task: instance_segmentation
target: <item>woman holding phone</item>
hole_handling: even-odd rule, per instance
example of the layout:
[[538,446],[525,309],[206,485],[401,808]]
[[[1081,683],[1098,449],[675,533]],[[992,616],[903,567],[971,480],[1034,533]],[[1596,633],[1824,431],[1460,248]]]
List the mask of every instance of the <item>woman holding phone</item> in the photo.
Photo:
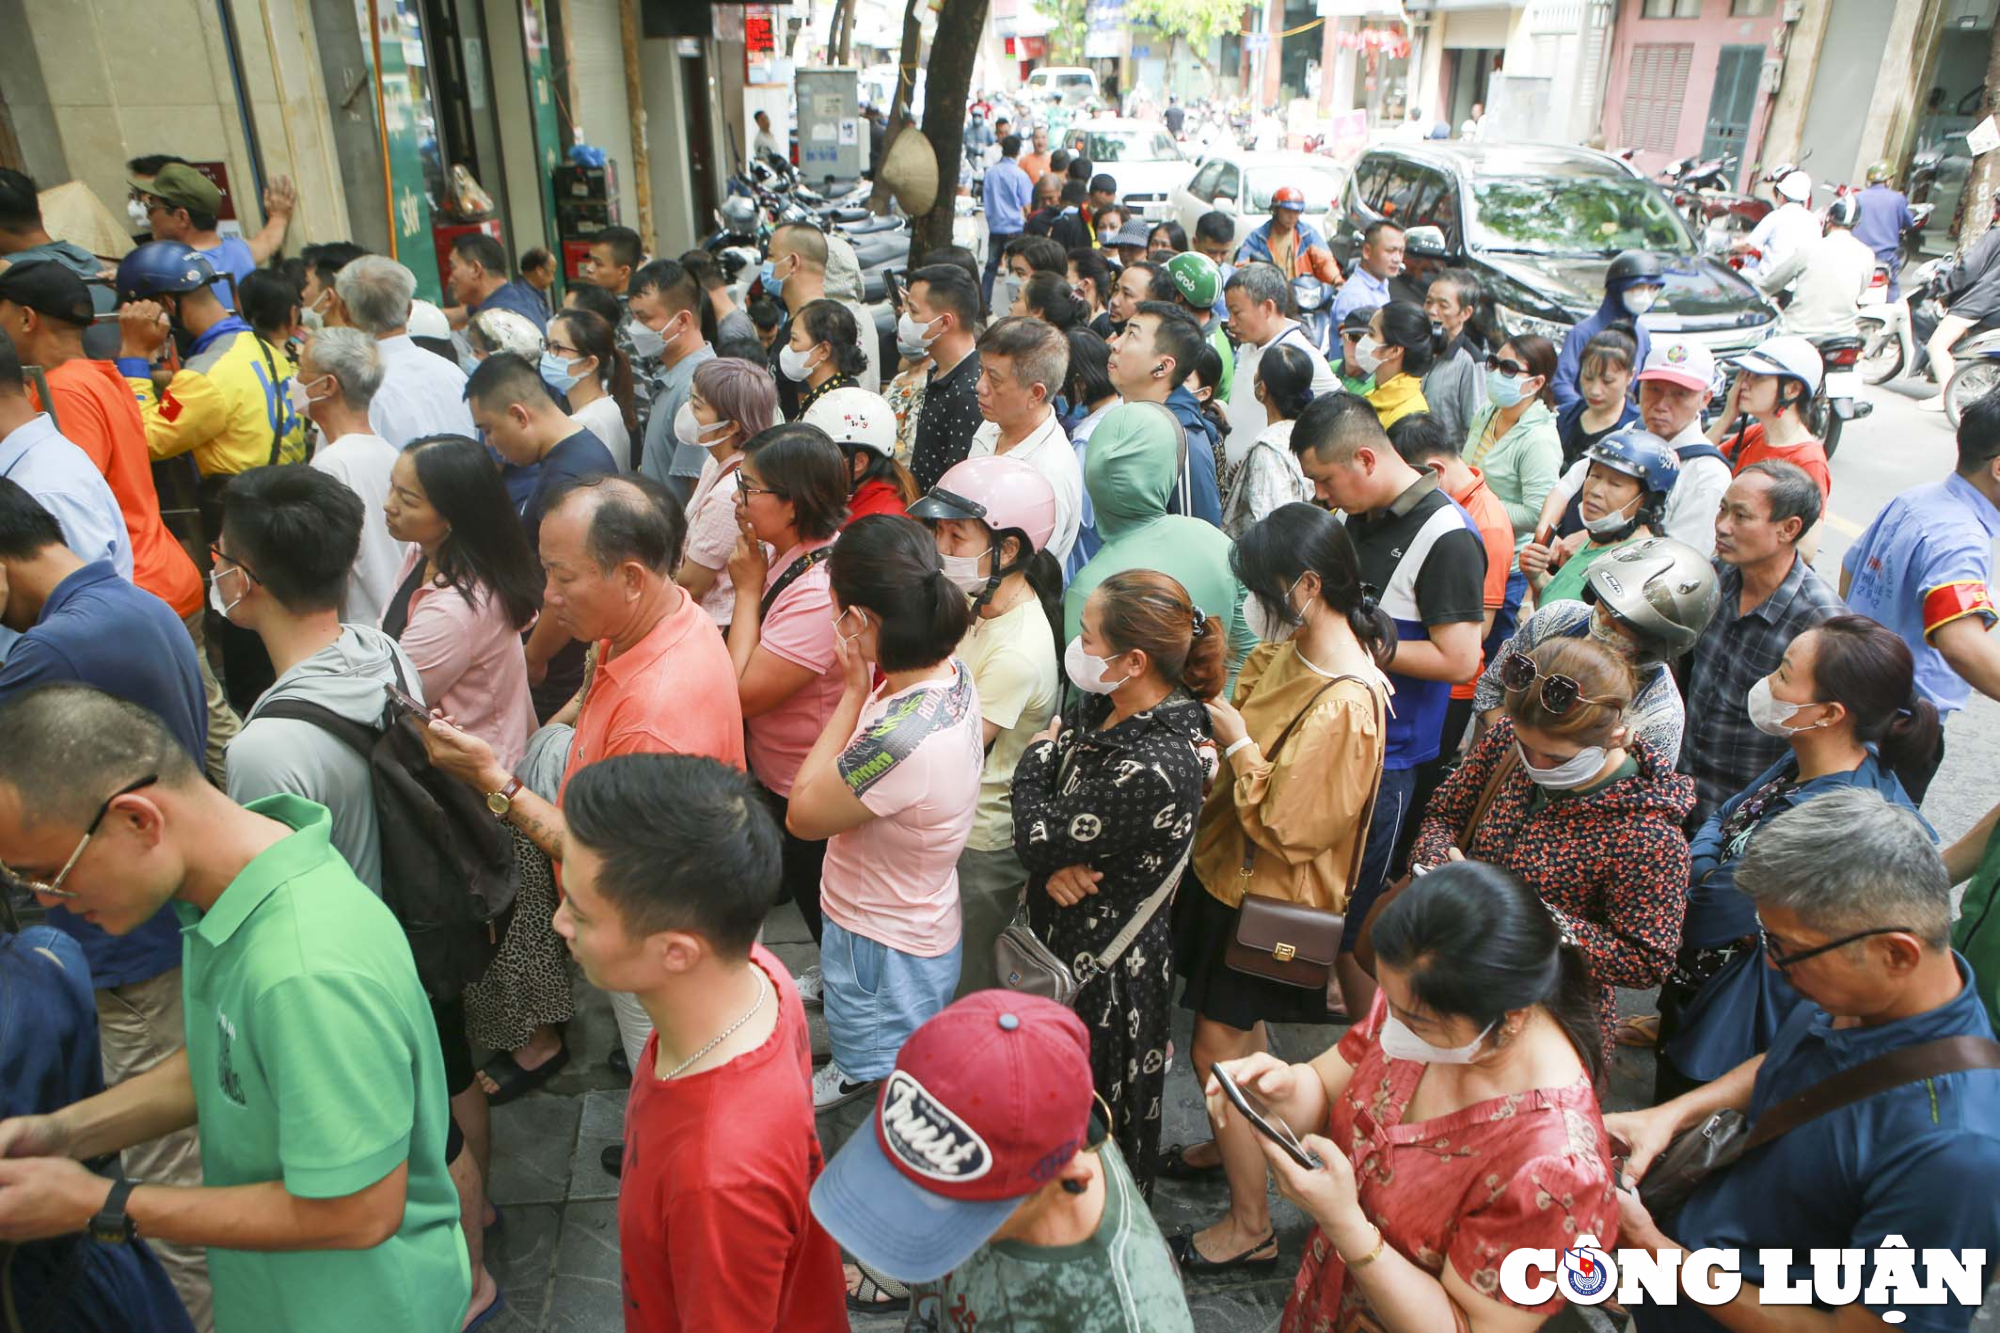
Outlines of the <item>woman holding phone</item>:
[[[1421,1333],[1457,1329],[1478,1333],[1529,1333],[1563,1307],[1560,1295],[1532,1307],[1513,1303],[1502,1293],[1498,1271],[1507,1254],[1522,1248],[1567,1249],[1586,1233],[1611,1249],[1618,1221],[1610,1147],[1594,1087],[1601,1059],[1590,965],[1534,891],[1497,866],[1466,862],[1443,866],[1417,880],[1384,909],[1373,930],[1380,987],[1370,1012],[1334,1047],[1298,1066],[1261,1053],[1217,1066],[1266,1107],[1276,1133],[1257,1136],[1280,1187],[1316,1224],[1280,1324],[1281,1333]],[[1217,1124],[1242,1116],[1212,1076],[1205,1091]],[[1288,1130],[1323,1167],[1303,1168],[1278,1141]]]

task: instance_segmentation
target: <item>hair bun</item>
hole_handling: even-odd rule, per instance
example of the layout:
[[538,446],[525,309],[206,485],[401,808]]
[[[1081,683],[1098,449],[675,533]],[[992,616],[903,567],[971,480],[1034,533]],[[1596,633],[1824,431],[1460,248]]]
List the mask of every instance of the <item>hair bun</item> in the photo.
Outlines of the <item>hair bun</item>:
[[1315,391],[1309,386],[1300,391],[1300,404],[1301,408],[1315,400]]

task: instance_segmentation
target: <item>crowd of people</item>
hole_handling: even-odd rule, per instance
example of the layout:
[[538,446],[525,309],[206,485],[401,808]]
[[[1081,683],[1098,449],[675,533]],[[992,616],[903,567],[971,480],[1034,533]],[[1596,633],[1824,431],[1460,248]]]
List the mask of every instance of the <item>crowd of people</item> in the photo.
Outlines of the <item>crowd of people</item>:
[[[1805,1280],[1810,1248],[2000,1249],[1999,1168],[1999,810],[1948,848],[1916,811],[1971,690],[2000,698],[1989,561],[2000,522],[2000,396],[1965,411],[1952,475],[1892,500],[1829,578],[1813,565],[1833,480],[1809,423],[1824,367],[1804,337],[1775,337],[1720,368],[1702,342],[1642,321],[1669,275],[1650,253],[1612,259],[1602,308],[1563,343],[1505,327],[1471,271],[1405,272],[1402,229],[1379,221],[1343,274],[1287,189],[1255,230],[1212,212],[1188,235],[1119,210],[1112,177],[1008,132],[985,179],[989,250],[933,249],[902,278],[891,357],[838,236],[783,224],[744,307],[707,253],[649,258],[635,232],[606,228],[564,295],[478,234],[454,246],[448,306],[421,301],[409,268],[351,245],[219,249],[195,174],[161,158],[133,184],[155,232],[108,281],[52,253],[25,176],[0,174],[0,878],[0,1238],[9,1325],[29,1329],[471,1329],[506,1305],[487,1262],[494,1107],[536,1091],[569,1063],[576,974],[609,997],[630,1087],[623,1142],[608,1149],[628,1329],[828,1329],[906,1308],[913,1328],[1192,1329],[1187,1290],[1216,1275],[1276,1268],[1271,1182],[1314,1222],[1282,1322],[1285,1330],[1522,1331],[1562,1306],[1517,1302],[1498,1276],[1510,1252],[1575,1246],[1740,1250],[1746,1285],[1725,1307],[1640,1305],[1639,1328],[1811,1328],[1758,1293]],[[1657,1216],[1636,1189],[1676,1135],[1731,1109],[1755,1119],[1882,1059],[1900,1071],[1709,1175]],[[1182,1060],[1208,1095],[1210,1139],[1162,1143],[1166,1075]],[[1621,1042],[1657,1051],[1654,1105],[1606,1114],[1607,1069]],[[1337,358],[1302,333],[1290,284],[1307,271],[1339,283]],[[1161,1177],[1211,1189],[1212,1222],[1165,1237],[1150,1210]],[[819,959],[794,973],[762,941],[769,914],[790,902]],[[1273,1023],[1346,1028],[1302,1064],[1273,1053]],[[1971,1309],[1917,1306],[1910,1327],[1965,1329]],[[1909,1296],[1863,1279],[1859,1303],[1879,1314]],[[1622,1018],[1619,992],[1658,992],[1657,1014]],[[872,1104],[843,1144],[826,1112]],[[814,1059],[806,1008],[823,1009],[829,1053]]]

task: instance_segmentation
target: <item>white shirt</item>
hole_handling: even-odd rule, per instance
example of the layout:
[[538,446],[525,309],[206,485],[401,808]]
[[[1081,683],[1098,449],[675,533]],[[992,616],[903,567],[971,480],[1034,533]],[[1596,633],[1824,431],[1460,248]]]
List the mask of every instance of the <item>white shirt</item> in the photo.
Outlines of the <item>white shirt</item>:
[[631,439],[617,401],[608,394],[571,413],[571,419],[577,426],[590,431],[602,442],[611,454],[621,473],[631,472]]
[[396,580],[408,546],[394,539],[387,530],[384,507],[391,485],[391,473],[399,451],[379,435],[350,433],[321,448],[310,460],[310,466],[339,479],[360,497],[364,509],[359,548],[340,607],[341,622],[377,627],[396,590]]
[[467,376],[457,365],[415,344],[411,337],[405,334],[377,340],[384,377],[370,406],[369,420],[376,433],[398,450],[416,439],[435,434],[454,434],[477,439],[477,433],[464,398]]
[[1325,356],[1315,348],[1299,323],[1292,322],[1265,344],[1259,346],[1244,342],[1237,349],[1230,394],[1224,412],[1231,428],[1224,442],[1227,467],[1236,466],[1269,424],[1267,409],[1256,400],[1255,389],[1258,365],[1265,349],[1281,342],[1297,346],[1314,363],[1311,388],[1315,396],[1336,391],[1340,386]]
[[1803,204],[1787,202],[1764,217],[1750,233],[1746,243],[1760,251],[1760,258],[1745,265],[1746,273],[1755,276],[1769,272],[1781,264],[1796,250],[1819,239],[1822,229],[1820,219]]
[[[1055,494],[1056,524],[1047,548],[1060,566],[1066,559],[1075,543],[1079,527],[1083,486],[1076,454],[1053,411],[1045,408],[1047,414],[1040,425],[1004,454],[1030,463],[1048,479]],[[976,429],[967,456],[974,457],[996,454],[1000,428],[998,423],[985,421]]]
[[753,137],[752,147],[753,157],[760,158],[767,154],[774,155],[783,158],[787,156],[786,150],[772,133],[758,128]]
[[1780,332],[1811,337],[1851,336],[1857,331],[1857,302],[1871,281],[1878,261],[1872,249],[1844,229],[1835,229],[1795,250],[1782,264],[1766,267],[1756,286],[1768,297],[1790,286],[1793,298],[1778,318]]

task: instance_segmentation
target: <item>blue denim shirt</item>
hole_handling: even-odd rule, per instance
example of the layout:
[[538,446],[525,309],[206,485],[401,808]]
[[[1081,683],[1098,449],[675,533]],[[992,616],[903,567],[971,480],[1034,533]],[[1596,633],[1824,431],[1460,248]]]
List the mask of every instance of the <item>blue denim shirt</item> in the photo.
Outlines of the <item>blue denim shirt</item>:
[[[2000,1193],[1990,1186],[2000,1175],[2000,1070],[1973,1070],[1907,1084],[1819,1117],[1747,1155],[1703,1184],[1664,1229],[1684,1248],[1736,1248],[1745,1282],[1766,1285],[1759,1249],[1790,1249],[1789,1283],[1811,1283],[1810,1249],[1863,1249],[1863,1304],[1873,1312],[1898,1309],[1908,1317],[1902,1328],[1933,1333],[1967,1330],[1976,1307],[1866,1301],[1867,1280],[1874,1273],[1874,1251],[1887,1236],[1900,1236],[1914,1254],[1918,1279],[1927,1277],[1921,1254],[1925,1248],[2000,1252]],[[1956,997],[1930,1012],[1876,1026],[1839,1029],[1817,1005],[1801,1004],[1779,1032],[1757,1076],[1748,1111],[1752,1123],[1769,1108],[1841,1071],[1890,1051],[1947,1036],[1993,1036],[1965,959],[1953,953],[1963,985]],[[1644,1305],[1635,1310],[1640,1333],[1720,1330],[1702,1307],[1685,1300],[1671,1307]]]

